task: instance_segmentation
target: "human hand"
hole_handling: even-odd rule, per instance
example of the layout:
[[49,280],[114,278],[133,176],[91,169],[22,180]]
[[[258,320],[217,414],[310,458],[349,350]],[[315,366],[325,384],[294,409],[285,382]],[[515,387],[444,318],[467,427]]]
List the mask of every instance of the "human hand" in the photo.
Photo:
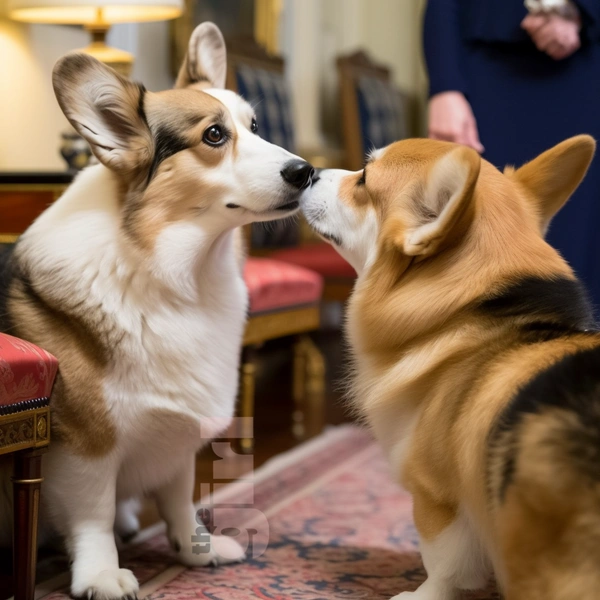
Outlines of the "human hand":
[[571,55],[580,48],[581,43],[579,34],[581,23],[579,18],[567,18],[555,13],[543,14],[528,14],[520,25],[530,36],[538,49],[556,60],[561,60]]
[[428,135],[431,139],[445,140],[469,146],[481,154],[485,149],[479,139],[476,121],[469,103],[461,92],[455,91],[447,91],[432,96],[429,102],[429,112]]

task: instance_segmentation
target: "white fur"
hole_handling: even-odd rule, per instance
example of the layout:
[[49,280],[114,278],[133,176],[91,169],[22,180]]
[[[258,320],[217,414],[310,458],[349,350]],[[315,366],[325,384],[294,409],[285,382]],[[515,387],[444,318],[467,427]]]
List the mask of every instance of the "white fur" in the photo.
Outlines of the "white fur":
[[[100,597],[111,598],[136,592],[132,577],[119,570],[114,539],[115,501],[154,492],[162,506],[175,505],[187,514],[179,517],[175,510],[160,509],[172,529],[176,529],[182,562],[201,565],[219,561],[217,539],[210,554],[193,555],[191,538],[198,526],[192,504],[193,470],[188,467],[198,449],[227,427],[233,414],[237,388],[238,358],[246,317],[247,294],[236,257],[231,229],[215,240],[194,223],[170,224],[159,236],[153,258],[141,262],[124,241],[119,226],[113,176],[101,165],[84,172],[69,190],[23,235],[20,251],[40,258],[33,266],[33,280],[44,281],[44,272],[52,270],[61,281],[51,287],[57,304],[63,303],[62,290],[72,304],[84,303],[80,310],[94,312],[99,305],[103,316],[114,324],[115,353],[107,370],[103,393],[119,432],[117,445],[109,456],[92,461],[72,455],[58,443],[52,444],[44,464],[44,519],[65,536],[74,560],[72,591],[77,596],[92,590]],[[156,418],[145,418],[150,409],[163,411],[164,421],[157,427]],[[242,551],[229,550],[223,561],[241,559]],[[172,430],[169,425],[170,415],[177,417],[178,430]],[[170,489],[175,495],[170,505],[167,499]]]
[[[90,459],[73,454],[68,447],[55,440],[45,458],[42,522],[64,535],[73,560],[72,594],[108,600],[137,593],[138,585],[131,573],[119,568],[113,528],[128,529],[137,522],[123,504],[117,512],[116,503],[146,494],[154,494],[162,517],[167,521],[169,537],[183,564],[198,566],[241,560],[245,553],[233,539],[212,536],[209,553],[193,554],[192,536],[204,528],[196,522],[192,501],[195,452],[225,429],[234,415],[240,351],[249,300],[234,247],[234,228],[246,222],[276,218],[282,214],[272,212],[286,189],[279,172],[292,155],[248,132],[251,108],[231,92],[210,91],[231,111],[239,134],[237,152],[205,175],[231,185],[208,212],[164,227],[150,255],[141,251],[121,228],[117,179],[103,164],[84,170],[64,195],[40,217],[21,238],[17,254],[26,261],[38,293],[65,312],[100,320],[113,351],[101,391],[118,431],[116,445],[106,457]],[[225,208],[226,202],[236,202],[242,209]]]
[[[272,210],[281,203],[287,187],[280,174],[282,167],[287,161],[298,158],[282,148],[270,144],[248,129],[254,112],[249,104],[229,90],[210,89],[205,91],[229,107],[238,134],[236,155],[230,154],[215,168],[206,173],[208,183],[215,182],[222,186],[228,183],[228,190],[223,194],[220,205],[225,205],[231,202],[240,206],[238,219],[238,224],[242,225],[256,220],[265,221],[281,218],[282,214]],[[299,200],[294,191],[290,200]],[[228,221],[233,217],[227,215]],[[239,197],[242,190],[244,195]]]
[[[339,197],[339,189],[342,179],[353,174],[349,171],[329,169],[321,172],[319,181],[308,191],[303,195],[302,208],[308,222],[316,231],[328,239],[336,249],[354,268],[360,276],[373,263],[376,256],[376,243],[378,236],[378,222],[373,209],[369,208],[365,216],[343,202]],[[335,236],[338,240],[332,240],[330,236]]]
[[491,573],[491,568],[481,544],[466,516],[460,514],[438,537],[431,541],[421,541],[421,555],[429,578],[414,592],[404,592],[395,596],[390,600],[454,600],[460,597],[460,590],[468,590],[479,589],[485,586]]

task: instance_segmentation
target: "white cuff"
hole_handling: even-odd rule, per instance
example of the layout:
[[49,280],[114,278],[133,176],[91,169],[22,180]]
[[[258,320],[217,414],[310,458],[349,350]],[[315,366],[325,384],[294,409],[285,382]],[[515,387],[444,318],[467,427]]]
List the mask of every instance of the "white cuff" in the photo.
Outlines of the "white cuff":
[[565,16],[572,16],[578,12],[576,6],[569,0],[525,0],[524,4],[528,11],[533,14],[540,13],[546,13],[555,12]]

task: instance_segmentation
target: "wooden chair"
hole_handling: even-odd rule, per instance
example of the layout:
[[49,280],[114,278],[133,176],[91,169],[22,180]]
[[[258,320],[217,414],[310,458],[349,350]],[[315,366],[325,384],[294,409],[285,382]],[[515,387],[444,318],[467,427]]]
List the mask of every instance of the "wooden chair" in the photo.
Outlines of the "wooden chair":
[[364,165],[366,154],[373,148],[383,147],[394,141],[405,138],[408,131],[410,105],[408,96],[392,84],[390,68],[376,63],[363,50],[337,59],[339,83],[341,114],[346,168],[353,171],[361,169]]
[[[345,169],[358,170],[363,167],[367,152],[371,149],[385,146],[394,141],[407,137],[409,104],[407,96],[393,85],[389,69],[372,61],[365,52],[360,51],[348,56],[339,58],[337,62],[339,78],[340,98],[345,155]],[[325,277],[324,301],[345,301],[352,291],[356,275],[352,267],[329,245],[321,243],[301,246],[276,252],[272,257],[317,271]]]
[[[291,103],[285,78],[283,58],[270,55],[250,37],[237,37],[227,40],[227,70],[226,87],[245,97],[255,108],[260,136],[270,142],[283,147],[291,152],[296,153],[296,147],[291,110]],[[260,223],[252,225],[249,229],[250,235],[248,239],[252,255],[267,255],[275,248],[293,246],[299,244],[301,231],[297,223],[290,220],[270,223],[267,227]]]
[[14,505],[13,542],[13,583],[15,600],[33,600],[35,587],[35,572],[37,560],[37,535],[42,477],[41,464],[42,455],[50,441],[49,398],[57,370],[57,361],[53,356],[34,345],[14,337],[0,333],[0,432],[0,454],[14,454],[13,480]]
[[273,258],[312,270],[318,273],[324,278],[323,302],[345,302],[352,291],[356,277],[356,273],[352,266],[338,254],[336,250],[327,242],[318,241],[311,243],[302,244],[297,247],[279,250],[272,254]]
[[[320,328],[320,304],[323,286],[323,281],[319,274],[304,268],[268,258],[249,257],[246,262],[244,275],[250,298],[250,312],[244,337],[242,356],[239,415],[245,417],[244,421],[251,425],[254,414],[255,365],[256,352],[266,341],[294,335],[293,397],[295,408],[292,418],[292,431],[298,440],[316,435],[322,430],[324,422],[325,366],[321,353],[308,334]],[[252,432],[248,429],[241,437],[241,450],[249,453],[253,448]]]
[[[260,135],[271,142],[280,145],[293,152],[295,148],[291,103],[285,79],[285,64],[282,58],[270,55],[250,37],[228,39],[228,64],[227,87],[247,98],[256,107]],[[335,250],[314,236],[301,217],[298,225],[278,231],[264,244],[260,234],[264,229],[259,225],[252,229],[250,254],[270,257],[318,272],[324,279],[323,301],[345,301],[349,295],[356,275],[353,269]],[[278,117],[281,121],[281,127],[273,126]],[[269,96],[269,90],[275,90],[275,94]]]

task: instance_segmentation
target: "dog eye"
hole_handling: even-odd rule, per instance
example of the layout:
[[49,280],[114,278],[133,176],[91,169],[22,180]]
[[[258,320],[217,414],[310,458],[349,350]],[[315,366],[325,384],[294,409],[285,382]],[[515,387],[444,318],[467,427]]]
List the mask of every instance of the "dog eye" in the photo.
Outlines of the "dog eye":
[[361,176],[358,180],[357,183],[357,185],[365,185],[366,181],[366,169],[363,169]]
[[256,134],[258,131],[258,124],[256,118],[253,118],[251,122],[251,126],[250,128],[252,132],[252,133]]
[[214,146],[219,145],[225,141],[225,135],[222,128],[217,125],[212,125],[204,132],[203,137],[203,141],[208,144]]

